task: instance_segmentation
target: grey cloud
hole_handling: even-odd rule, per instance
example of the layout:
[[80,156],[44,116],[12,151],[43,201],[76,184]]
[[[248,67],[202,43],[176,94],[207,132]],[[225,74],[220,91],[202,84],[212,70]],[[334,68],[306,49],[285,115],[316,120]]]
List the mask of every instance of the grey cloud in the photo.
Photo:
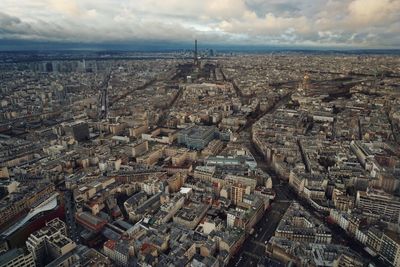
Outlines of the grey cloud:
[[2,12],[0,12],[0,25],[4,27],[5,26],[9,26],[11,25],[20,23],[22,21],[17,17],[11,16]]
[[3,0],[0,16],[0,40],[10,38],[59,41],[86,42],[125,42],[139,40],[158,40],[185,41],[197,38],[204,42],[254,44],[294,44],[374,46],[399,46],[400,20],[400,2],[396,0],[247,0],[189,0],[185,1],[175,0],[148,0],[144,1],[122,0],[40,0],[33,2],[29,0],[20,0],[17,7],[14,0]]
[[301,14],[301,10],[296,4],[292,3],[270,3],[266,1],[254,0],[246,0],[245,2],[248,8],[252,11],[256,13],[258,17],[264,17],[266,14],[271,13],[278,15],[287,17],[300,16]]

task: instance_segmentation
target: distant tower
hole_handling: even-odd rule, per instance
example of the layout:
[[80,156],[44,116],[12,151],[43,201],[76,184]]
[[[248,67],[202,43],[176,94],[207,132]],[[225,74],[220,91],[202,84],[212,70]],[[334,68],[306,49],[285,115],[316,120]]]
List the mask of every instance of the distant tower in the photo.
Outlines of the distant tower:
[[306,73],[303,79],[303,90],[307,92],[309,90],[310,86],[310,76]]
[[194,58],[194,64],[197,65],[198,59],[197,43],[197,38],[195,41],[195,45]]

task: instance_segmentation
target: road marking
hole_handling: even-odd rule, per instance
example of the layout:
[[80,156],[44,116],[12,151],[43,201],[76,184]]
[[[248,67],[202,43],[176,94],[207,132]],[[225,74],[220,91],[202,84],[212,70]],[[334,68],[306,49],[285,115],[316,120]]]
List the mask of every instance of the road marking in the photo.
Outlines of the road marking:
[[246,251],[245,251],[242,253],[254,259],[259,260],[261,257],[253,253]]
[[259,241],[255,240],[251,240],[251,244],[252,242],[255,246],[256,245],[260,246],[265,247],[265,244]]
[[291,200],[277,200],[274,202],[281,203],[290,203],[293,201]]

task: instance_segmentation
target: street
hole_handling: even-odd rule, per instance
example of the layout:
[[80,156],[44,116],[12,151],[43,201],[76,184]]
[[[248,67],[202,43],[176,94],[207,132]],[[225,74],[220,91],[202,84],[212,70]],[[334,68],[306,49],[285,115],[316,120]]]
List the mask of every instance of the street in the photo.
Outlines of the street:
[[251,126],[265,114],[274,112],[278,108],[287,103],[290,99],[290,94],[288,94],[275,104],[268,110],[256,118],[248,121],[248,123],[238,131],[246,135],[250,138],[250,142],[248,148],[257,162],[257,166],[270,175],[272,179],[274,189],[276,196],[274,201],[254,228],[254,233],[246,239],[238,253],[233,257],[229,263],[229,266],[256,266],[260,258],[265,254],[266,244],[273,235],[281,219],[295,197],[294,193],[290,191],[289,186],[286,182],[282,182],[274,171],[270,168],[261,154],[257,150],[251,140]]
[[282,182],[274,171],[270,169],[265,161],[255,150],[254,146],[250,146],[250,150],[257,162],[258,167],[269,174],[273,181],[273,187],[276,194],[275,200],[274,200],[269,208],[254,228],[254,233],[246,239],[238,253],[231,260],[228,266],[255,266],[261,257],[265,254],[266,244],[273,235],[280,221],[287,209],[291,205],[292,200],[296,198],[295,194],[291,191],[287,182]]
[[279,200],[272,203],[270,208],[266,211],[264,215],[256,225],[254,228],[254,233],[246,239],[244,243],[238,253],[231,260],[228,266],[255,266],[259,260],[265,253],[265,245],[268,241],[273,235],[275,230],[284,214],[289,206],[291,202],[286,200]]

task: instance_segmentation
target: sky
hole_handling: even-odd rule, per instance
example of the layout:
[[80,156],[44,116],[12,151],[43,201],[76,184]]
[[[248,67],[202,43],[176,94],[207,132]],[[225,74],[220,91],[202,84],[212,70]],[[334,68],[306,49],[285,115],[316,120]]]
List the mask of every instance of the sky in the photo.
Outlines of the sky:
[[17,0],[1,0],[0,19],[0,44],[4,43],[11,44],[15,42],[26,44],[38,42],[98,44],[105,43],[113,44],[143,42],[190,42],[194,39],[198,39],[200,43],[231,45],[276,45],[324,47],[400,48],[400,0],[222,0]]

